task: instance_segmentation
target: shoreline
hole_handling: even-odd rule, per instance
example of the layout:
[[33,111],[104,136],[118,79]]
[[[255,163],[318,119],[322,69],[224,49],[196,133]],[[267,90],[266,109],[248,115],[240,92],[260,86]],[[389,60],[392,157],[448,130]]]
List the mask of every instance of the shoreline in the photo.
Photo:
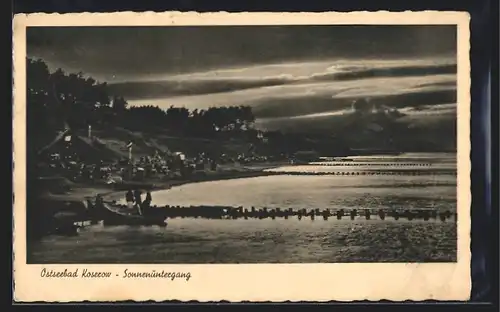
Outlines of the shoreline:
[[[146,181],[141,184],[152,184],[151,191],[153,192],[167,190],[171,188],[189,184],[205,182],[210,182],[228,180],[249,178],[267,176],[281,175],[284,173],[265,171],[266,170],[286,165],[293,166],[293,164],[287,164],[281,163],[279,164],[269,165],[256,168],[251,166],[245,167],[239,170],[237,169],[215,172],[211,172],[200,175],[195,175],[187,179],[178,180],[162,181],[158,183],[153,183],[156,181]],[[124,198],[126,190],[122,189],[123,190],[114,190],[104,193],[99,193],[106,201],[118,201]],[[141,189],[145,187],[137,187]]]
[[[64,210],[60,204],[70,202],[77,205],[73,207],[83,207],[83,201],[94,198],[99,195],[108,203],[114,202],[115,203],[124,200],[129,184],[131,189],[135,189],[156,191],[167,190],[173,187],[194,183],[217,181],[265,176],[279,175],[281,173],[263,171],[267,169],[279,167],[285,165],[283,162],[257,165],[256,164],[245,166],[230,168],[221,168],[220,171],[199,173],[192,176],[186,179],[178,179],[167,181],[162,181],[150,179],[141,182],[129,181],[113,186],[101,183],[93,184],[73,184],[70,193],[58,195],[52,195],[45,200],[51,201],[52,199],[56,205],[51,205],[54,209],[46,211],[51,217],[62,222],[69,216],[56,216],[60,211]],[[73,209],[70,213],[71,224],[82,212]]]
[[[143,182],[135,182],[130,185],[131,189],[149,190],[152,192],[167,190],[171,188],[189,184],[239,179],[281,175],[330,175],[345,176],[356,175],[353,173],[340,171],[333,174],[329,172],[325,173],[312,172],[308,173],[288,171],[275,171],[271,170],[284,166],[299,166],[303,164],[299,163],[293,164],[280,162],[280,163],[244,166],[232,168],[227,168],[220,171],[212,172],[206,172],[195,174],[191,177],[184,179],[177,179],[166,181],[147,180]],[[107,201],[111,202],[115,201],[117,202],[123,199],[128,188],[125,183],[121,189],[115,189],[108,192],[101,192],[100,195]],[[418,174],[408,171],[400,171],[381,173],[369,171],[358,172],[360,176],[389,175],[393,175],[410,174],[414,176]],[[436,173],[443,174],[447,174],[449,170],[440,170]]]
[[[304,163],[291,163],[287,161],[275,161],[277,162],[255,163],[244,165],[223,165],[216,171],[206,171],[196,172],[190,177],[184,179],[179,178],[163,181],[159,179],[146,179],[143,181],[126,181],[113,185],[105,185],[104,183],[92,184],[80,184],[74,185],[70,195],[63,195],[60,197],[72,197],[72,200],[80,201],[100,194],[104,200],[110,202],[123,200],[128,189],[134,189],[149,190],[153,192],[160,191],[187,184],[228,180],[280,175],[295,175],[299,174],[310,175],[314,173],[304,174],[306,173],[277,171],[271,170],[284,166],[300,166]],[[318,172],[313,175],[320,175]]]

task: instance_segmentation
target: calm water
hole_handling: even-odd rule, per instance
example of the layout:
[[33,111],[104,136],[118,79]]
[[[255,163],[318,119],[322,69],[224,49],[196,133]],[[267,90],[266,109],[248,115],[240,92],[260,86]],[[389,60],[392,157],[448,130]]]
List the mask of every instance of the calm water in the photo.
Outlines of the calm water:
[[[278,219],[274,220],[212,220],[179,218],[170,220],[167,228],[149,227],[106,227],[99,225],[83,228],[78,237],[48,237],[33,247],[30,253],[30,262],[99,262],[120,263],[155,262],[166,263],[299,262],[428,261],[454,261],[456,254],[456,225],[452,220],[444,223],[439,221],[349,220]],[[414,170],[422,170],[426,173],[416,176],[404,175],[350,176],[329,175],[325,176],[271,176],[188,184],[168,190],[153,193],[153,203],[159,205],[215,205],[252,207],[307,208],[390,208],[456,210],[456,190],[455,155],[420,155],[413,154],[399,157],[387,156],[355,158],[354,163],[374,162],[372,166],[342,166],[342,170],[394,170],[383,163],[400,162],[407,164],[393,166],[403,170],[410,166]],[[295,170],[299,171],[340,170],[336,167],[312,165],[274,169],[281,171]],[[430,167],[414,166],[416,162],[433,163]],[[448,174],[433,174],[442,169],[451,170]]]
[[[207,182],[188,184],[165,191],[153,192],[153,203],[159,206],[168,205],[180,206],[201,205],[242,206],[246,208],[255,207],[307,209],[316,208],[338,208],[391,208],[396,207],[408,209],[445,209],[454,210],[456,206],[456,161],[453,155],[442,155],[432,158],[427,155],[417,159],[413,153],[402,157],[386,156],[358,158],[350,164],[346,162],[338,163],[330,162],[331,166],[314,165],[281,167],[269,170],[283,172],[362,172],[371,171],[384,172],[419,171],[422,175],[362,175],[346,176],[334,175],[312,176],[296,176],[282,175]],[[430,164],[430,166],[418,166],[418,164]],[[360,166],[367,163],[371,165]]]
[[316,208],[390,208],[394,207],[407,208],[414,208],[455,209],[456,201],[456,178],[452,176],[430,176],[313,176],[272,176],[198,183],[185,185],[166,191],[160,191],[152,194],[154,204],[161,205],[169,204],[182,206],[197,205],[210,205],[256,207],[307,209]]

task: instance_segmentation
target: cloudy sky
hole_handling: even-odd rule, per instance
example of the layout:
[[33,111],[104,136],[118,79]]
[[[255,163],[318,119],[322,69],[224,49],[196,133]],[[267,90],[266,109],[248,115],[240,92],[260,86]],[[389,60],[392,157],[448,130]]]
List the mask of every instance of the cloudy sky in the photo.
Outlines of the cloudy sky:
[[83,72],[101,81],[108,81],[114,94],[125,96],[131,105],[182,106],[192,109],[229,105],[251,105],[261,126],[270,128],[274,124],[293,123],[297,121],[313,123],[320,119],[333,118],[349,114],[353,101],[363,98],[379,105],[396,108],[414,120],[446,122],[455,118],[456,104],[456,26],[321,26],[274,26],[148,27],[47,27],[27,28],[28,56],[43,58],[52,69],[60,67],[69,72]]

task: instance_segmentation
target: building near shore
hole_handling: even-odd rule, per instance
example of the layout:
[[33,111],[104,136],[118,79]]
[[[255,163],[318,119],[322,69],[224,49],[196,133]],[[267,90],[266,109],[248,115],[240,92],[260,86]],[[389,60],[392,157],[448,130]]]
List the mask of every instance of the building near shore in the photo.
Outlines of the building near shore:
[[38,151],[38,155],[39,159],[49,159],[58,158],[58,160],[75,160],[75,158],[81,161],[96,163],[102,161],[113,161],[116,156],[113,152],[103,147],[93,143],[92,139],[80,136],[70,129],[66,129],[58,134],[53,141],[48,144]]

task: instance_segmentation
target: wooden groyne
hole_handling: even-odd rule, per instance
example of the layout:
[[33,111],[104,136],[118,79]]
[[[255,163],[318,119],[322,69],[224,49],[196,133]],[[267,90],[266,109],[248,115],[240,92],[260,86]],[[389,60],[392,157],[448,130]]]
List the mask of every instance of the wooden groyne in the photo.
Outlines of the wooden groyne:
[[347,166],[351,167],[362,166],[368,166],[397,167],[430,167],[433,165],[430,163],[404,163],[396,162],[386,163],[368,162],[364,163],[352,162],[347,161],[345,162],[315,162],[309,163],[309,165],[320,166],[327,166],[331,167],[340,166]]
[[380,170],[372,169],[374,170],[352,171],[343,170],[337,171],[281,171],[277,170],[273,171],[275,174],[284,175],[291,175],[296,176],[300,175],[309,176],[327,175],[346,176],[357,176],[390,175],[411,176],[430,175],[428,174],[437,175],[456,175],[456,170],[442,169],[434,170],[430,171],[426,170],[411,170],[407,169],[399,170]]
[[192,206],[186,207],[169,205],[162,207],[153,206],[152,209],[162,209],[166,218],[195,218],[218,219],[272,219],[281,218],[286,219],[294,217],[300,219],[304,218],[329,220],[331,219],[335,220],[348,219],[354,220],[359,218],[363,218],[367,220],[375,219],[382,220],[389,218],[396,221],[401,219],[412,220],[421,220],[425,221],[434,220],[439,220],[444,222],[450,219],[457,220],[457,214],[451,211],[440,211],[433,209],[363,209],[296,209],[290,208],[286,209],[276,208],[258,208],[253,207],[249,208],[237,207],[213,206]]
[[[260,220],[269,219],[289,219],[294,218],[298,220],[322,220],[327,221],[331,220],[336,221],[344,220],[349,221],[373,220],[386,221],[413,220],[446,222],[450,220],[457,222],[457,212],[448,211],[440,211],[433,209],[324,209],[301,209],[259,208],[251,207],[250,209],[241,207],[209,206],[192,206],[186,207],[169,205],[162,207],[153,206],[149,209],[162,210],[160,213],[167,219],[186,218],[216,219],[221,220],[256,219]],[[99,223],[102,219],[94,217],[88,213],[83,214],[67,212],[59,215],[51,221],[46,220],[36,232],[34,237],[40,238],[47,235],[77,235],[78,229],[85,226]],[[105,221],[103,225],[109,225]]]

